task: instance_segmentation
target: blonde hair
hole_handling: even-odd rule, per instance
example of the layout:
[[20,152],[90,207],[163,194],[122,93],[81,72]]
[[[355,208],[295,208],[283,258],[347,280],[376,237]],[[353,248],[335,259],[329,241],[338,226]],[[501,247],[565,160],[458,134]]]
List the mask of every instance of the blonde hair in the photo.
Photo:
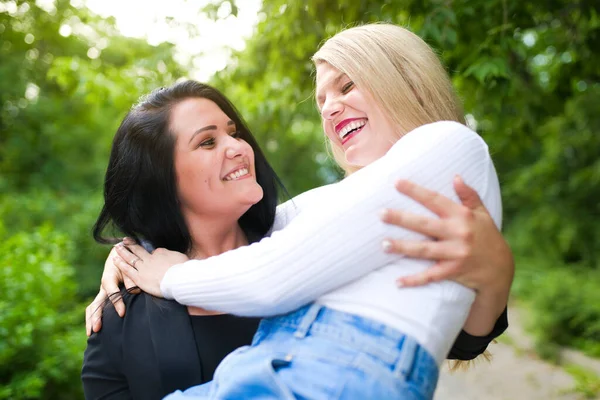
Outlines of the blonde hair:
[[[358,26],[344,30],[327,40],[312,58],[313,64],[327,63],[349,77],[357,87],[368,92],[386,115],[390,116],[392,122],[397,128],[395,135],[396,140],[408,132],[424,124],[444,120],[452,120],[464,123],[462,106],[453,88],[449,77],[436,54],[420,37],[406,29],[396,25],[380,23]],[[335,160],[347,175],[361,168],[347,162],[342,148],[330,141],[329,146]]]

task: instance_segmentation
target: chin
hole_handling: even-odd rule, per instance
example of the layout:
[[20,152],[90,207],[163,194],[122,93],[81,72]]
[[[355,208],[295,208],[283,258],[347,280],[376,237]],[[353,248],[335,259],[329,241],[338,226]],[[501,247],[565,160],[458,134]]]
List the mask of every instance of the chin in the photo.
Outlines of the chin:
[[361,154],[357,154],[358,152],[350,150],[345,153],[347,163],[354,167],[361,168],[369,164],[368,162],[365,162],[364,157],[361,157]]
[[248,194],[248,198],[250,201],[252,205],[253,205],[261,201],[264,195],[262,188],[257,183],[256,187],[251,190]]
[[350,148],[345,154],[347,162],[355,167],[360,168],[367,166],[385,155],[385,153],[379,154],[376,152],[365,152],[358,149],[354,149]]

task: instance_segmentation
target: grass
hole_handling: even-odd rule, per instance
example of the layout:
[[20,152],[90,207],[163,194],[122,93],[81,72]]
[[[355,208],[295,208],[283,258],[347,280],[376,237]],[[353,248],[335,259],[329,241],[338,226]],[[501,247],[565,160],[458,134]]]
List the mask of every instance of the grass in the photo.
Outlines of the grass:
[[596,373],[578,365],[568,365],[563,368],[575,379],[575,387],[573,391],[584,396],[588,399],[596,399],[600,398],[600,377]]

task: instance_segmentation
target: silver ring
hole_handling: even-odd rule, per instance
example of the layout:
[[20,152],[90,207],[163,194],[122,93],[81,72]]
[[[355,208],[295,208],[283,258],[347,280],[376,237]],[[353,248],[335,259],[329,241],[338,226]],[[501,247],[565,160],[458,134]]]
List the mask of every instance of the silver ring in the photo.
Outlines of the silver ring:
[[137,268],[135,266],[136,263],[141,260],[139,257],[137,258],[132,262],[131,266],[135,269],[137,270]]

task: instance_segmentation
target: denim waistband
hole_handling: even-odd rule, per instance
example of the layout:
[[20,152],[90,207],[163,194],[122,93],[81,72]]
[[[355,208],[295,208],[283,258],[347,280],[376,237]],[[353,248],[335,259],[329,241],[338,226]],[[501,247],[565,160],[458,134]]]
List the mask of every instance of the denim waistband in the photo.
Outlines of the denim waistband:
[[[315,336],[329,338],[337,343],[367,354],[377,359],[384,364],[397,375],[407,377],[412,374],[417,375],[424,373],[423,380],[431,380],[431,375],[420,368],[413,370],[414,364],[427,365],[435,369],[437,375],[437,365],[435,359],[411,337],[376,321],[339,311],[317,304],[311,304],[286,315],[268,318],[262,321],[255,338],[255,342],[266,340],[273,335],[291,337],[301,339],[307,336]],[[420,380],[420,376],[412,376],[413,379]]]

